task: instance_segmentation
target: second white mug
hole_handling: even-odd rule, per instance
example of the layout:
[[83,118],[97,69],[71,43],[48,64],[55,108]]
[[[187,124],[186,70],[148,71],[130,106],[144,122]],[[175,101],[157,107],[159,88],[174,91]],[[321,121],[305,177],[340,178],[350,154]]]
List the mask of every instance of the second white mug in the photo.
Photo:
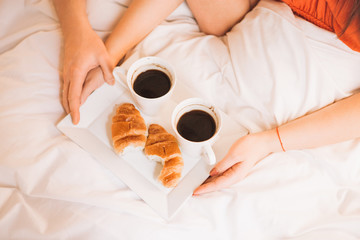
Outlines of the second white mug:
[[[216,163],[216,158],[212,146],[215,142],[220,132],[222,124],[221,115],[219,111],[212,105],[199,98],[189,98],[178,104],[173,111],[172,116],[172,126],[182,150],[187,154],[194,157],[204,156],[208,163],[208,164],[212,165]],[[185,127],[181,125],[185,123]]]

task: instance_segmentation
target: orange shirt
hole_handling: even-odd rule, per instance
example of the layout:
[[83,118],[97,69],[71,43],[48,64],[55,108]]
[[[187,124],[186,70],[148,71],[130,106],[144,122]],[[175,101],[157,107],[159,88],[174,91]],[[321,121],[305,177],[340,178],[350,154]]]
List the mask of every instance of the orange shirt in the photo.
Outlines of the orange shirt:
[[339,37],[339,39],[352,49],[356,51],[360,52],[360,16],[354,18],[346,30],[343,34],[341,34],[343,30],[346,25],[348,17],[355,4],[355,0],[281,0],[290,6],[294,13],[298,15],[320,27],[333,32]]

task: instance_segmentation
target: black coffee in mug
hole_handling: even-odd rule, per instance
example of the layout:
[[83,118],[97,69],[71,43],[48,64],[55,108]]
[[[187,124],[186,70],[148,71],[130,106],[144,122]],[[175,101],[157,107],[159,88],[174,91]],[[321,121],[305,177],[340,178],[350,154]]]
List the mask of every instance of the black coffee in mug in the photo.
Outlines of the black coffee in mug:
[[215,133],[216,129],[216,125],[215,121],[212,116],[208,113],[204,111],[200,110],[193,110],[188,112],[187,112],[181,116],[177,124],[177,130],[181,136],[188,140],[195,142],[200,142],[205,141],[211,138]]
[[167,74],[159,70],[152,69],[143,72],[139,74],[133,84],[133,88],[136,93],[141,96],[147,98],[156,98],[160,97],[164,95],[169,91],[171,87],[171,83],[170,79]]

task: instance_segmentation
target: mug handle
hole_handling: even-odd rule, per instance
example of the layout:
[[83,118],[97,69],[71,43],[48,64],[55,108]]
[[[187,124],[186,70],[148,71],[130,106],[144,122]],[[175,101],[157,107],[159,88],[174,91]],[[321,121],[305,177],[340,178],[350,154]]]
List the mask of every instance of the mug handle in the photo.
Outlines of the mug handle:
[[211,146],[212,145],[207,145],[205,146],[204,147],[203,154],[204,154],[206,158],[206,162],[210,165],[214,165],[216,163],[216,159],[215,154]]
[[117,82],[118,82],[124,87],[127,89],[128,88],[127,83],[127,74],[126,70],[121,67],[115,67],[113,71],[113,75]]

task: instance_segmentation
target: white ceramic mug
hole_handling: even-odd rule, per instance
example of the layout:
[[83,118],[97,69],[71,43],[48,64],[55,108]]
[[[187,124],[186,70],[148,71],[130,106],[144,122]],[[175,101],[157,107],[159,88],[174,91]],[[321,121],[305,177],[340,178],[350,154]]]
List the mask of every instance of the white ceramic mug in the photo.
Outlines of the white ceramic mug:
[[[173,67],[167,62],[159,57],[152,57],[147,57],[141,58],[134,62],[129,68],[127,72],[121,67],[116,67],[113,72],[115,79],[124,85],[124,81],[120,78],[126,79],[126,83],[125,87],[129,89],[138,106],[142,113],[145,113],[146,115],[153,116],[159,112],[169,100],[174,90],[176,83],[176,74]],[[136,93],[133,86],[135,81],[140,74],[149,70],[158,70],[164,73],[169,77],[171,84],[169,91],[165,94],[159,97],[155,98],[147,98],[140,95]]]
[[[221,129],[222,124],[221,115],[219,111],[215,107],[210,104],[199,98],[190,98],[181,102],[177,105],[173,111],[172,116],[172,126],[182,150],[187,154],[191,156],[196,157],[204,156],[208,163],[208,164],[212,165],[216,163],[216,158],[212,146],[215,142],[218,136]],[[177,128],[179,120],[184,114],[194,110],[198,110],[203,111],[209,114],[213,119],[215,123],[215,133],[209,139],[199,142],[191,141],[183,137],[179,132]]]

